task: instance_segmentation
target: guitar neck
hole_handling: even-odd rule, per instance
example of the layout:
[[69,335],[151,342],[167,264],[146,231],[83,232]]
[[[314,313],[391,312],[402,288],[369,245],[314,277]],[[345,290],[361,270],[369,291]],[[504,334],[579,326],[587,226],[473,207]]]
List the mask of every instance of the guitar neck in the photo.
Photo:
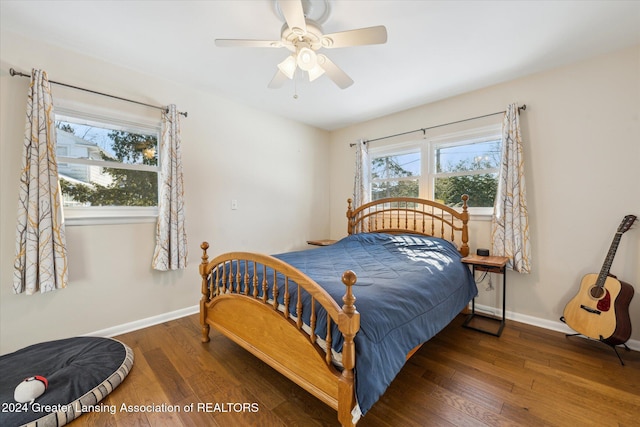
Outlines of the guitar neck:
[[616,232],[612,242],[608,253],[597,280],[596,285],[600,287],[604,286],[606,279],[609,274],[610,270],[612,264],[623,233],[621,232]]

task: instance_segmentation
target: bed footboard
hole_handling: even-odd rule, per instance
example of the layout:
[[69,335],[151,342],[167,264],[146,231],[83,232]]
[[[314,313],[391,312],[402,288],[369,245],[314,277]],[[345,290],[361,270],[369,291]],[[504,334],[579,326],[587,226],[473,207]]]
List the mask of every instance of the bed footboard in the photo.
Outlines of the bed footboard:
[[[360,327],[360,316],[356,309],[352,288],[357,279],[355,273],[348,271],[343,274],[342,280],[346,287],[341,308],[328,293],[313,280],[292,266],[272,256],[245,252],[234,252],[221,255],[209,261],[207,253],[208,243],[204,242],[201,246],[203,253],[199,268],[202,279],[202,297],[200,303],[200,319],[203,343],[208,342],[211,326],[338,411],[338,418],[343,426],[353,426],[351,412],[356,404],[353,370],[355,365],[355,347],[354,338]],[[336,325],[343,338],[341,356],[342,372],[335,368],[332,358],[332,325]],[[326,313],[326,335],[318,337],[316,333],[319,309]],[[310,303],[303,304],[303,293],[310,298]]]

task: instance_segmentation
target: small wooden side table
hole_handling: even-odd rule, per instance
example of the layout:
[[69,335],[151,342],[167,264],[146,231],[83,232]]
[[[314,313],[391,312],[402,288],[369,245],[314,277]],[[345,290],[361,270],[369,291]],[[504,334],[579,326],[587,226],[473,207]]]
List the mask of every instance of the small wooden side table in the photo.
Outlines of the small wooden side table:
[[[488,256],[470,255],[461,259],[462,262],[470,266],[475,280],[475,271],[484,271],[503,275],[502,311],[502,317],[500,318],[477,313],[475,311],[475,297],[472,301],[472,310],[463,324],[464,327],[498,337],[501,335],[505,325],[506,287],[506,265],[509,260],[509,257],[499,256]],[[496,332],[474,326],[470,324],[476,317],[499,322],[499,326]]]
[[319,240],[309,240],[308,239],[307,244],[311,245],[320,246],[328,246],[333,244],[337,242],[337,240],[327,239],[321,239]]

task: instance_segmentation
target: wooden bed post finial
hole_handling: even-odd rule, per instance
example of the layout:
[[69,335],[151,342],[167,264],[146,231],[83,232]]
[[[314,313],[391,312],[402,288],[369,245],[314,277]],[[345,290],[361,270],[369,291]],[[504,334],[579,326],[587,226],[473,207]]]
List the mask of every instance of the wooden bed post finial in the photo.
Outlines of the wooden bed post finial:
[[348,204],[348,208],[346,214],[346,215],[348,219],[348,233],[349,235],[353,234],[353,211],[352,204],[353,200],[350,198],[347,199]]
[[208,242],[204,241],[200,246],[203,251],[203,254],[201,258],[202,259],[202,263],[207,263],[208,261],[208,256],[207,251],[209,247],[209,246]]
[[469,239],[468,230],[468,223],[469,219],[468,206],[467,201],[469,200],[469,196],[467,194],[463,194],[461,197],[463,203],[462,218],[461,218],[463,223],[462,228],[462,237],[461,235],[462,245],[460,251],[463,256],[467,256],[469,253],[469,248],[468,243]]
[[466,194],[463,194],[461,197],[461,198],[463,202],[463,212],[466,212],[468,207],[467,202],[469,198],[470,197]]
[[357,279],[356,275],[353,271],[349,270],[343,273],[342,278],[343,283],[346,285],[347,289],[346,293],[343,297],[344,306],[342,307],[344,312],[348,314],[352,314],[356,312],[356,308],[354,304],[356,299],[352,291],[352,286],[356,283]]
[[208,284],[208,275],[207,271],[208,259],[207,249],[209,248],[209,244],[205,241],[200,246],[203,251],[202,260],[199,266],[199,272],[202,278],[202,282],[201,289],[202,297],[200,301],[200,322],[202,326],[202,342],[204,343],[209,342],[210,338],[209,339],[210,325],[206,322],[207,312],[207,304],[210,300],[210,292]]

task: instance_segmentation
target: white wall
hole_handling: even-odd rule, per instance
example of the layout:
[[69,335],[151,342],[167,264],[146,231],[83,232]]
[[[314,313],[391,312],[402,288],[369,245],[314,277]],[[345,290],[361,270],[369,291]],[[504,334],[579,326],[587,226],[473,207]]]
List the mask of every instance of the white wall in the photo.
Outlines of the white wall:
[[[354,151],[348,145],[360,138],[370,139],[504,110],[509,103],[527,104],[527,110],[520,115],[524,139],[528,204],[531,230],[533,272],[529,275],[507,272],[507,310],[513,317],[551,324],[557,323],[565,305],[577,292],[583,274],[599,272],[617,228],[625,214],[640,214],[640,46],[618,52],[437,102],[333,132],[331,140],[331,237],[338,238],[346,233],[344,216],[347,198],[353,193]],[[640,223],[623,236],[611,272],[640,291]],[[471,218],[471,248],[489,247],[490,222]],[[640,295],[636,295],[630,305],[631,323],[635,327],[631,340],[640,341]],[[499,297],[495,291],[487,292],[481,289],[478,303],[499,308]],[[437,129],[437,133],[457,131],[460,125]],[[492,118],[472,123],[482,125]]]
[[[213,94],[191,89],[53,46],[45,46],[3,31],[0,41],[0,353],[4,354],[33,343],[88,333],[195,306],[200,298],[199,266],[201,241],[209,240],[211,255],[230,250],[250,250],[272,253],[305,248],[307,239],[324,237],[329,234],[329,137],[327,132],[251,109]],[[155,224],[80,226],[67,227],[70,284],[66,289],[32,296],[14,295],[11,290],[15,244],[17,193],[29,78],[9,77],[9,67],[28,73],[33,68],[45,69],[50,79],[157,105],[176,104],[179,110],[188,112],[188,118],[182,118],[183,157],[190,264],[185,271],[156,273],[150,266],[154,243]],[[52,85],[55,102],[80,102],[151,118],[159,118],[160,111]],[[239,210],[231,210],[231,199],[238,199]]]

